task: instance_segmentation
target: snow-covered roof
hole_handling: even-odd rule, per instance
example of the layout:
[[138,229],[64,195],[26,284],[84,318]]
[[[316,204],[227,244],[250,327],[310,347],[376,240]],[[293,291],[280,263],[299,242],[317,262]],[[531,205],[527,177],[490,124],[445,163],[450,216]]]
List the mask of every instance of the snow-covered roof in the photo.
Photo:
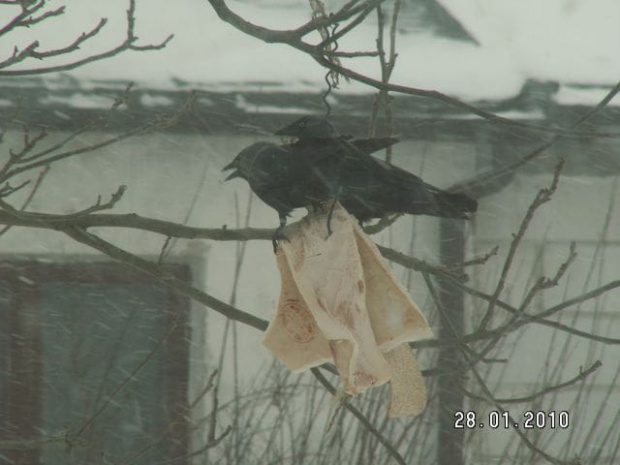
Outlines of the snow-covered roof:
[[617,48],[620,43],[620,2],[612,0],[437,0],[455,16],[484,49],[497,51],[508,57],[517,72],[529,79],[567,83],[611,86],[620,80],[620,55]]
[[[397,33],[398,59],[392,81],[403,85],[435,90],[469,101],[500,101],[516,97],[528,80],[552,81],[564,84],[611,86],[620,78],[620,55],[616,52],[620,39],[620,3],[616,0],[479,0],[438,0],[475,41],[445,37],[437,27],[409,27],[407,1],[403,9],[403,25]],[[71,76],[82,82],[96,80],[135,81],[139,86],[163,90],[179,89],[180,84],[217,92],[243,91],[301,93],[316,93],[325,90],[324,70],[303,53],[281,44],[267,44],[246,35],[220,20],[207,1],[142,0],[138,2],[136,30],[142,44],[159,43],[172,33],[176,36],[162,51],[128,52],[111,59],[87,65],[71,72]],[[23,30],[12,37],[16,45],[23,46],[36,37],[46,47],[62,46],[103,17],[110,19],[98,38],[83,48],[82,54],[100,50],[122,37],[125,29],[125,0],[69,2],[64,16],[53,18],[38,26]],[[232,10],[256,24],[278,29],[294,28],[306,22],[312,16],[307,0],[227,1]],[[339,43],[339,50],[375,50],[376,20],[371,16]],[[344,59],[346,66],[379,79],[380,72],[377,58]],[[355,83],[342,82],[338,93],[345,95],[373,93],[374,89]],[[343,0],[325,2],[329,11],[334,11]],[[50,0],[50,7],[63,2]]]

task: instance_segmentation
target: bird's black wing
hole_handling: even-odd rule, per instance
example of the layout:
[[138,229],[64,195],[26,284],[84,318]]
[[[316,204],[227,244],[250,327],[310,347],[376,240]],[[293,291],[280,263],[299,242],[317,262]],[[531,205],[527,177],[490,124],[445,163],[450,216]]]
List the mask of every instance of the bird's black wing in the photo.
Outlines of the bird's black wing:
[[[368,144],[381,145],[381,139],[364,140],[365,145],[341,139],[337,142],[341,153],[345,154],[343,164],[340,168],[341,202],[349,212],[361,220],[381,217],[389,213],[400,213],[421,214],[444,217],[466,218],[468,213],[476,210],[477,202],[462,194],[448,193],[425,182],[419,177],[401,168],[376,158],[369,154]],[[388,139],[383,139],[383,148],[391,144]]]
[[390,193],[396,200],[399,196],[402,200],[396,202],[400,212],[415,214],[422,214],[442,217],[459,218],[467,218],[469,213],[475,212],[477,208],[477,202],[464,194],[447,192],[424,181],[419,177],[401,168],[381,160],[375,159],[382,168],[379,172],[383,183],[390,185]]
[[326,119],[313,116],[306,116],[281,129],[277,134],[298,137],[299,141],[289,146],[291,155],[301,161],[298,166],[304,166],[299,178],[305,180],[305,190],[310,198],[338,198],[344,207],[361,221],[384,216],[389,213],[401,213],[424,214],[443,217],[466,218],[467,214],[476,210],[477,202],[462,194],[448,193],[425,182],[417,176],[391,164],[375,158],[371,154],[394,144],[398,140],[389,138],[354,139],[344,136],[338,136],[333,127]]
[[390,138],[386,137],[384,138],[378,138],[358,139],[347,141],[357,149],[366,154],[371,154],[376,152],[387,148],[399,142],[399,140],[395,138]]
[[395,138],[378,138],[350,140],[350,138],[338,136],[329,138],[305,137],[292,144],[281,147],[290,153],[290,163],[295,166],[299,187],[305,194],[305,199],[310,205],[330,199],[337,198],[348,211],[362,221],[368,219],[382,216],[391,210],[386,210],[385,187],[382,183],[382,178],[377,176],[378,167],[375,158],[368,155],[397,143]]

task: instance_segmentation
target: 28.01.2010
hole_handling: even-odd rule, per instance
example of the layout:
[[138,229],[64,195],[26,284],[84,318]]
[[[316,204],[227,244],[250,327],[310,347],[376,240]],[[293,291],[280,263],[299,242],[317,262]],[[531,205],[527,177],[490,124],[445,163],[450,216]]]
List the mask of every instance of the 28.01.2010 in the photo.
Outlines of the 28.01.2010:
[[525,411],[519,418],[512,415],[507,411],[498,411],[495,410],[488,412],[485,418],[473,411],[464,412],[460,411],[455,412],[454,417],[454,429],[471,429],[488,427],[492,429],[507,429],[511,427],[526,429],[567,429],[569,426],[569,413],[566,411],[552,411],[548,412],[544,411]]

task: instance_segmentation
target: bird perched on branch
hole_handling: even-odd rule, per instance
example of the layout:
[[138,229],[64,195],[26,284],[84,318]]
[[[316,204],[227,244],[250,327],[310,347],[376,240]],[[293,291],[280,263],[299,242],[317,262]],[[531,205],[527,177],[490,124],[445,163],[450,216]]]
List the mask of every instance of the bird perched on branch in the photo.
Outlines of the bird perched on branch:
[[453,218],[469,218],[468,214],[477,211],[477,202],[463,194],[446,192],[425,182],[419,177],[394,165],[369,155],[382,148],[386,148],[399,140],[390,139],[393,143],[384,145],[375,150],[365,150],[364,145],[383,139],[368,139],[353,141],[347,137],[339,136],[327,120],[312,116],[307,116],[297,120],[290,125],[276,132],[276,134],[299,138],[294,146],[301,151],[308,151],[314,146],[330,152],[333,157],[340,160],[337,184],[341,191],[338,200],[347,210],[361,221],[382,217],[390,213],[404,213]]
[[[339,189],[339,178],[345,153],[335,145],[332,139],[325,137],[313,139],[310,143],[303,139],[291,144],[279,145],[267,142],[257,142],[243,149],[223,170],[234,170],[225,180],[229,180],[238,177],[245,179],[258,197],[279,213],[280,229],[286,224],[287,217],[294,209],[317,205],[329,199],[335,198]],[[398,139],[388,138],[374,138],[350,140],[351,147],[357,152],[365,154],[373,153],[396,143]],[[324,134],[329,123],[321,130]]]
[[280,221],[278,232],[283,228],[291,211],[297,208],[317,205],[327,200],[337,200],[361,222],[393,213],[423,214],[451,218],[468,218],[468,213],[476,211],[477,202],[462,194],[445,192],[423,181],[417,176],[393,165],[375,158],[370,154],[395,144],[399,140],[391,138],[354,139],[338,135],[331,124],[325,119],[311,116],[307,116],[278,131],[276,135],[297,137],[297,142],[281,145],[265,142],[258,142],[242,150],[224,170],[234,170],[226,179],[238,177],[245,179],[258,197],[278,212]]

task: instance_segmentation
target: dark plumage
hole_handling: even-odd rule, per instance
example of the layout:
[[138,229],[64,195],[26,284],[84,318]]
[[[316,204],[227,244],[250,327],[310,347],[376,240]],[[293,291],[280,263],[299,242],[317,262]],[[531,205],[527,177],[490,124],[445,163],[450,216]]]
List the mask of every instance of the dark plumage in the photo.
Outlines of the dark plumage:
[[307,116],[280,130],[275,134],[297,137],[297,142],[280,146],[266,142],[258,142],[242,150],[232,162],[224,168],[236,170],[226,179],[237,177],[246,179],[257,196],[279,213],[281,227],[286,223],[286,217],[294,209],[318,204],[329,199],[336,199],[361,222],[391,213],[425,214],[442,217],[467,218],[469,213],[476,211],[477,202],[462,194],[446,192],[424,182],[421,178],[398,167],[373,157],[372,153],[390,146],[399,141],[391,138],[354,139],[338,135],[331,124],[325,119]]
[[[321,151],[328,152],[339,161],[336,185],[340,188],[338,199],[347,210],[361,221],[378,218],[390,213],[399,213],[422,214],[442,217],[459,218],[468,218],[468,214],[477,210],[477,202],[463,194],[446,192],[427,183],[417,176],[391,164],[369,155],[394,143],[397,139],[375,139],[351,140],[346,137],[338,136],[330,123],[324,119],[306,115],[275,134],[297,137],[299,141],[292,146],[308,151],[313,147],[321,147]],[[388,144],[378,144],[377,142],[387,140],[394,141]]]
[[397,139],[389,138],[362,139],[350,141],[346,146],[335,146],[332,140],[326,138],[309,141],[301,141],[280,146],[267,142],[257,142],[243,149],[224,170],[235,170],[225,179],[244,178],[258,197],[278,212],[281,224],[285,224],[287,216],[295,209],[318,204],[337,195],[339,188],[339,178],[345,158],[346,152],[351,147],[363,154],[372,153],[397,143]]

